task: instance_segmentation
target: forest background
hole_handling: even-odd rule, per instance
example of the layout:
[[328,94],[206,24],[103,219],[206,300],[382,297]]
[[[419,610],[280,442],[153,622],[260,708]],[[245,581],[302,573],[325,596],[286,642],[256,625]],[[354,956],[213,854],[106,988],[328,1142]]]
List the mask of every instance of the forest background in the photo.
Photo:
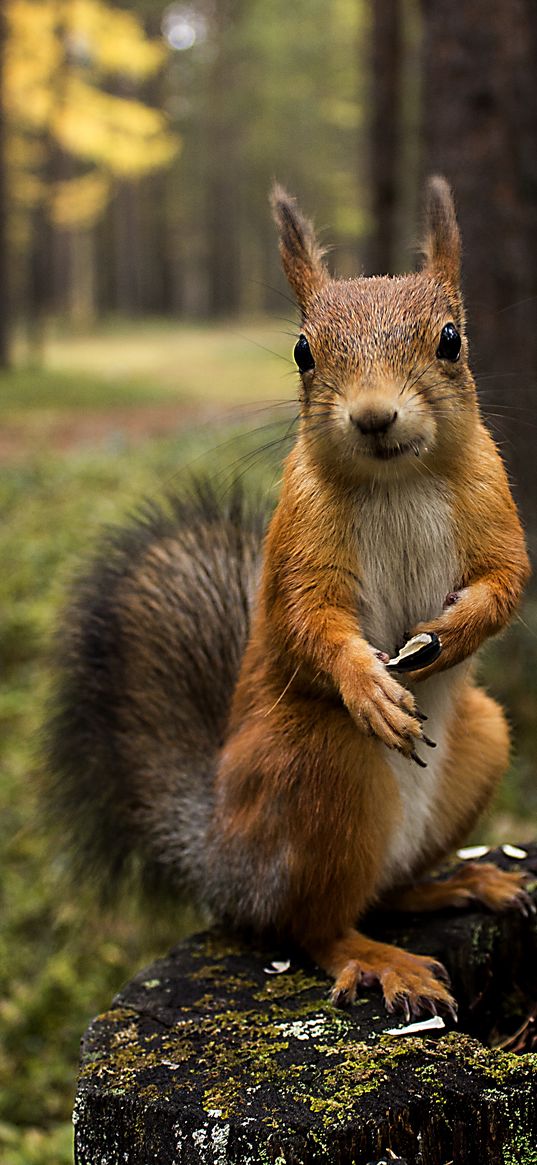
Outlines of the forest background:
[[[277,489],[280,463],[292,440],[297,384],[291,353],[299,321],[281,277],[266,197],[274,175],[296,194],[331,246],[329,262],[340,275],[408,270],[414,264],[423,176],[440,170],[453,183],[464,241],[464,279],[472,357],[485,416],[506,461],[533,551],[537,543],[537,477],[535,469],[537,343],[537,7],[527,0],[295,0],[195,0],[167,5],[153,0],[119,4],[96,0],[5,0],[0,7],[0,463],[2,570],[0,576],[2,930],[0,936],[0,1157],[8,1165],[62,1165],[72,1159],[70,1121],[79,1035],[130,974],[194,923],[185,917],[151,930],[135,916],[98,920],[83,892],[65,896],[62,861],[43,838],[35,795],[38,731],[49,686],[46,664],[55,618],[69,579],[103,526],[181,481],[189,466],[204,467],[225,487],[235,472],[269,492]],[[537,805],[534,764],[537,681],[537,604],[532,592],[511,631],[483,652],[482,678],[509,708],[515,745],[509,777],[478,839],[521,842],[535,832]]]

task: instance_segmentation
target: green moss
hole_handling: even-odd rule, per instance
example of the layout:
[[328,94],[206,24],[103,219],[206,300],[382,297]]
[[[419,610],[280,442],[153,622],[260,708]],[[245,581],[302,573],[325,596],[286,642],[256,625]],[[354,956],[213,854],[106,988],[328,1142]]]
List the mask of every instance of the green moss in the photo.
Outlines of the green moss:
[[478,966],[488,961],[493,951],[499,932],[499,924],[493,925],[489,915],[482,918],[476,918],[475,927],[472,936],[472,959],[474,966]]
[[198,949],[194,946],[192,950],[193,956],[207,960],[214,959],[217,964],[221,964],[222,959],[233,957],[244,957],[245,951],[245,945],[238,938],[234,938],[228,934],[226,935],[216,929],[215,931],[204,936],[203,942]]
[[[184,1097],[184,1101],[200,1102],[205,1114],[227,1119],[244,1111],[253,1098],[274,1084],[281,1097],[303,1105],[306,1111],[319,1115],[325,1129],[345,1121],[362,1096],[389,1086],[390,1079],[404,1060],[433,1105],[445,1107],[444,1077],[447,1065],[456,1064],[461,1071],[478,1072],[484,1084],[483,1093],[493,1100],[516,1080],[520,1084],[521,1071],[530,1081],[537,1073],[537,1054],[521,1058],[501,1051],[491,1052],[466,1036],[454,1032],[434,1041],[412,1036],[399,1039],[382,1034],[373,1044],[351,1037],[352,1020],[316,999],[289,1008],[271,1001],[266,1011],[229,1009],[188,1018],[179,1012],[177,1025],[166,1035],[149,1031],[140,1035],[144,1017],[125,1007],[105,1014],[98,1022],[109,1028],[108,1055],[86,1058],[81,1080],[96,1081],[115,1096],[131,1093],[148,1104],[155,1095],[161,1100]],[[266,1111],[261,1119],[270,1124],[271,1114]]]
[[502,1150],[503,1161],[504,1165],[537,1165],[537,1147],[533,1139],[531,1141],[527,1135],[518,1133],[512,1147],[507,1147]]
[[300,970],[268,976],[266,984],[260,989],[253,992],[253,998],[263,1001],[292,997],[311,990],[318,990],[320,985],[324,984],[324,979],[319,975],[309,975]]

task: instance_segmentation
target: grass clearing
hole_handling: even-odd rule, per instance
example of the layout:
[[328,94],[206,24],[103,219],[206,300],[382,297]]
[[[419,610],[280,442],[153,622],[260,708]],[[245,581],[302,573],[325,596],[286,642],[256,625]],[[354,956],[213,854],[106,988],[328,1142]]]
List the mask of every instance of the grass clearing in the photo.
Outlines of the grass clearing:
[[187,423],[206,429],[209,445],[211,425],[221,430],[223,424],[235,424],[243,416],[249,427],[260,426],[265,415],[277,410],[291,419],[298,386],[295,366],[290,358],[293,338],[282,334],[279,323],[266,320],[216,328],[188,325],[176,327],[161,323],[117,324],[112,328],[101,328],[89,337],[51,338],[45,344],[43,369],[21,366],[9,374],[0,374],[0,460],[15,461],[29,452],[39,456],[51,449],[63,450],[111,443],[135,443],[149,436],[180,435]]
[[293,324],[293,310],[289,305],[290,321],[263,318],[210,326],[159,321],[141,321],[139,326],[119,321],[99,328],[88,336],[49,337],[44,345],[45,366],[51,373],[77,379],[82,369],[87,377],[102,384],[106,393],[115,392],[115,403],[129,399],[143,399],[147,401],[172,397],[179,400],[236,403],[250,403],[254,400],[292,395],[296,381],[295,366],[292,360],[292,348],[299,331],[298,317]]

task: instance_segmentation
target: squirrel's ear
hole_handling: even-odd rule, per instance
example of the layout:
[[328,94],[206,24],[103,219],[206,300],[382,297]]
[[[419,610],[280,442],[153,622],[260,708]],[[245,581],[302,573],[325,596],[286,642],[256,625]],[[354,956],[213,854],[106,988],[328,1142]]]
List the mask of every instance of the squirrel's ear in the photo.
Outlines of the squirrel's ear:
[[450,283],[455,290],[460,287],[461,242],[451,190],[446,180],[440,176],[434,176],[429,179],[426,190],[425,215],[425,237],[423,247],[425,256],[424,269],[441,279]]
[[274,218],[279,230],[279,248],[284,271],[301,307],[304,312],[313,294],[329,281],[330,277],[327,269],[322,260],[323,252],[317,241],[312,224],[302,216],[297,207],[296,200],[287,194],[281,186],[275,184],[271,193],[271,202]]

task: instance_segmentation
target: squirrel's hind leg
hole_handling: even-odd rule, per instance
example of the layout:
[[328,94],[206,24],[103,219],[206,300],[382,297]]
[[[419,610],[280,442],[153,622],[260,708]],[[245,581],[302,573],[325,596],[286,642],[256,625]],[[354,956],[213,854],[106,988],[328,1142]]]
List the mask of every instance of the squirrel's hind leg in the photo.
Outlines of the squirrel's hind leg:
[[382,907],[401,911],[430,912],[440,909],[465,907],[480,904],[497,913],[513,907],[528,915],[535,912],[535,906],[524,888],[529,876],[523,871],[506,871],[489,862],[467,862],[442,880],[419,883],[395,892],[383,901]]
[[[444,846],[435,844],[423,863],[422,870],[435,864],[463,840],[488,802],[507,766],[509,750],[508,730],[502,708],[481,689],[469,684],[463,689],[450,735],[449,746],[443,777],[439,787],[437,803],[433,809],[434,819],[445,823]],[[525,872],[501,870],[491,863],[465,863],[443,880],[419,882],[393,890],[383,898],[381,906],[388,909],[423,912],[452,907],[464,907],[478,902],[495,912],[514,907],[525,913],[531,912],[533,904],[525,891]]]
[[345,1006],[354,1002],[358,987],[378,984],[381,988],[388,1013],[401,1011],[407,1021],[425,1014],[446,1014],[456,1019],[456,1004],[448,989],[448,978],[444,967],[431,957],[413,954],[391,945],[371,940],[352,928],[343,936],[309,950],[315,961],[335,979],[331,994],[332,1001],[338,1006]]

